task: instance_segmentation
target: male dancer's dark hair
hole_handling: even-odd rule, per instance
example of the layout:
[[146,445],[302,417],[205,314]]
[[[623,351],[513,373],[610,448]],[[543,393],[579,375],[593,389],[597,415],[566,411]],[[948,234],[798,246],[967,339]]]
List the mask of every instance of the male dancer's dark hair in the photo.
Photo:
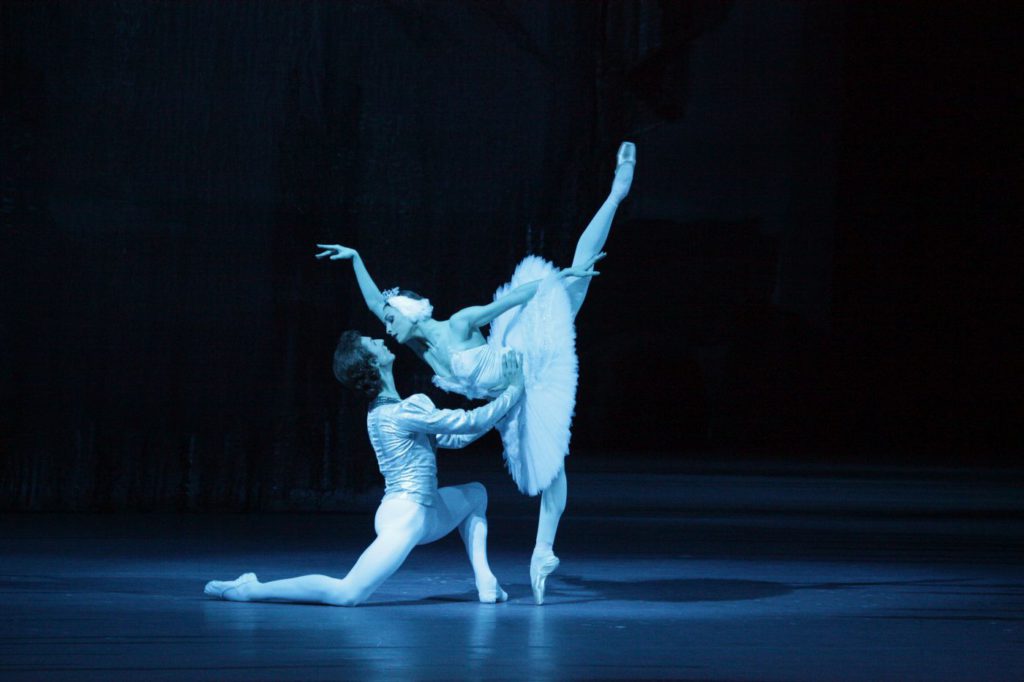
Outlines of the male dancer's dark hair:
[[358,332],[351,329],[342,333],[334,353],[333,362],[333,373],[340,383],[371,400],[377,397],[382,388],[380,373],[373,361],[373,357],[361,344],[362,335]]

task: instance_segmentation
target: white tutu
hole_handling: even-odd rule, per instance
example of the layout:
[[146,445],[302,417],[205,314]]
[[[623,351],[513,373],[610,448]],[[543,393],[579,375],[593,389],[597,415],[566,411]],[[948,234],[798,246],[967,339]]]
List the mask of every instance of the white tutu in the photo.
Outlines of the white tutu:
[[506,465],[521,492],[533,496],[546,489],[562,469],[568,449],[578,376],[578,363],[575,350],[575,330],[569,296],[556,268],[542,258],[528,255],[517,267],[510,281],[495,292],[495,300],[522,285],[541,279],[536,295],[524,305],[508,310],[492,322],[486,345],[452,355],[453,378],[434,377],[434,383],[444,389],[472,397],[485,397],[499,393],[501,357],[510,348],[522,354],[525,382],[524,398],[497,425],[503,442]]

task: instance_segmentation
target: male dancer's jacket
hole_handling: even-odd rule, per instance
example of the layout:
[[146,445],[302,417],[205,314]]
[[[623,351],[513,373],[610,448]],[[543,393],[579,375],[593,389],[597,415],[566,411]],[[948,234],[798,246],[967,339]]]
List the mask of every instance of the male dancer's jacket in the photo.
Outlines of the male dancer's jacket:
[[437,489],[436,448],[463,448],[491,429],[522,396],[523,386],[509,386],[490,403],[472,410],[438,409],[426,395],[415,394],[400,401],[376,400],[371,402],[367,416],[367,428],[371,444],[376,454],[380,470],[385,479],[385,499],[393,497],[405,497],[426,506],[431,506]]

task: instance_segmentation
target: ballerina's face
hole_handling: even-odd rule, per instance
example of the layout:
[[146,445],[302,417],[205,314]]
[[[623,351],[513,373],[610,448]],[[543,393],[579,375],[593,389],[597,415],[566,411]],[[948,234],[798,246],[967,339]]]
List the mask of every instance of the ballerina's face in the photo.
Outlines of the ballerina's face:
[[389,365],[394,362],[395,356],[387,347],[383,339],[373,339],[365,336],[360,338],[362,347],[372,355],[378,366],[383,367]]
[[385,306],[384,311],[384,321],[387,333],[393,337],[400,343],[405,343],[411,338],[414,325],[414,323],[392,306]]

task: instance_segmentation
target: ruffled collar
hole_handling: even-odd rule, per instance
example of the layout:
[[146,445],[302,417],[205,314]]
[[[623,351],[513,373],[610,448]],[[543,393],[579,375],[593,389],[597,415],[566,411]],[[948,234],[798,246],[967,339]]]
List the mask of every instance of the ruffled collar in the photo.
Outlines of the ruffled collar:
[[400,399],[388,396],[378,396],[368,404],[367,409],[368,412],[372,411],[377,408],[389,404],[393,404],[401,402]]

